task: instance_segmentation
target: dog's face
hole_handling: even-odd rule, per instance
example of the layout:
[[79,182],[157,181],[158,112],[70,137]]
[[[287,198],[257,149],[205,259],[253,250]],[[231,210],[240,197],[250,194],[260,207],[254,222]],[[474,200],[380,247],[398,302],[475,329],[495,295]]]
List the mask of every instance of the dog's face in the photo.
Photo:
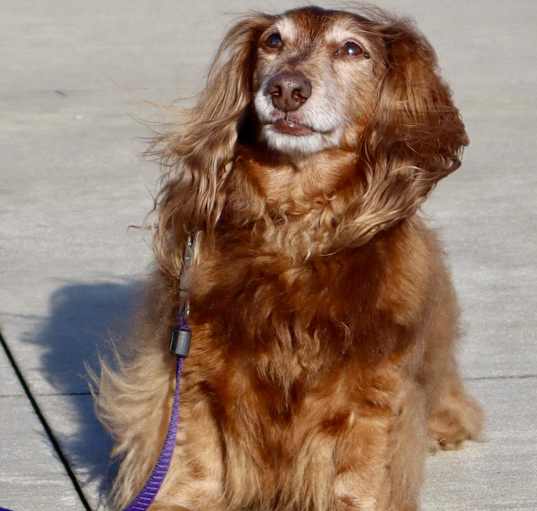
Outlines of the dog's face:
[[383,48],[378,39],[368,36],[366,25],[359,16],[343,12],[308,8],[289,12],[276,18],[275,22],[262,33],[258,42],[256,63],[253,79],[255,112],[261,127],[260,135],[270,148],[286,153],[313,153],[330,147],[355,145],[359,134],[374,106],[381,79],[385,69]]

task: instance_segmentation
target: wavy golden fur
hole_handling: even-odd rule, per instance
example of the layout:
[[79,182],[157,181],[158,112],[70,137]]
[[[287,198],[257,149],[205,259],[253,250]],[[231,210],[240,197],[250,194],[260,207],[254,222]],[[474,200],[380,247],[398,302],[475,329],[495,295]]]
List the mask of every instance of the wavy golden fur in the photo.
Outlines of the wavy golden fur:
[[197,233],[191,292],[193,346],[182,381],[183,421],[170,471],[152,510],[290,511],[417,510],[426,448],[450,449],[478,436],[483,422],[478,404],[465,393],[454,358],[458,311],[456,299],[437,239],[420,218],[417,211],[437,181],[458,168],[463,147],[469,142],[448,88],[439,76],[434,51],[412,23],[373,9],[358,14],[307,7],[276,16],[257,14],[241,19],[225,36],[198,102],[168,133],[156,139],[153,149],[168,170],[156,206],[158,221],[154,242],[157,268],[147,287],[147,300],[116,371],[103,366],[97,397],[98,414],[117,440],[114,453],[122,459],[113,493],[114,508],[122,509],[143,485],[159,453],[169,415],[174,378],[173,359],[166,347],[178,304],[178,283],[187,233]]

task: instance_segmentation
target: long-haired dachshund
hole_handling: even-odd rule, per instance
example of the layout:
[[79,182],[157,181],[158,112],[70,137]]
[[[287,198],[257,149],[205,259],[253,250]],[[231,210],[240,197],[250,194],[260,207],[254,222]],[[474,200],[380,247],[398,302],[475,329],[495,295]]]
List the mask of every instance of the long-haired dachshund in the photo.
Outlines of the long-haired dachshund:
[[468,138],[447,86],[439,76],[434,50],[412,24],[375,9],[354,13],[308,7],[274,15],[257,14],[243,18],[224,37],[199,100],[154,147],[168,171],[156,203],[157,225],[154,241],[157,268],[147,288],[147,299],[118,369],[103,368],[97,404],[101,418],[113,434],[121,462],[113,493],[116,508],[124,507],[142,487],[157,458],[169,418],[174,384],[174,357],[168,353],[169,333],[180,305],[179,280],[184,245],[188,235],[195,235],[196,254],[189,287],[193,340],[182,383],[182,422],[170,471],[151,510],[230,511],[410,511],[418,509],[424,461],[428,448],[450,449],[478,436],[482,426],[481,408],[465,393],[453,353],[459,328],[456,299],[437,239],[417,212],[436,182],[457,169]]

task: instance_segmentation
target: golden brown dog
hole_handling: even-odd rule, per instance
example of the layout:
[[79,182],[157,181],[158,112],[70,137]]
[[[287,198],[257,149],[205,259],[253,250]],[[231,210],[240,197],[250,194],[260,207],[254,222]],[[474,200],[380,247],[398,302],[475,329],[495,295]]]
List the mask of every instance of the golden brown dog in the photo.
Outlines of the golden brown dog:
[[185,238],[196,232],[196,255],[190,291],[193,347],[181,385],[183,395],[182,424],[171,469],[151,510],[232,511],[409,511],[417,509],[427,447],[450,449],[479,434],[483,417],[477,404],[465,393],[454,358],[458,312],[455,296],[437,239],[416,212],[437,181],[457,169],[467,138],[463,123],[438,72],[434,50],[409,22],[373,9],[361,14],[307,7],[275,16],[260,14],[244,18],[229,31],[220,48],[199,101],[155,147],[169,171],[157,201],[158,226],[155,237],[157,267],[139,323],[117,372],[103,367],[97,404],[100,415],[116,439],[115,453],[122,458],[113,496],[118,509],[126,505],[143,485],[159,453],[168,420],[174,381],[174,360],[168,351],[169,333],[179,306],[178,280]]

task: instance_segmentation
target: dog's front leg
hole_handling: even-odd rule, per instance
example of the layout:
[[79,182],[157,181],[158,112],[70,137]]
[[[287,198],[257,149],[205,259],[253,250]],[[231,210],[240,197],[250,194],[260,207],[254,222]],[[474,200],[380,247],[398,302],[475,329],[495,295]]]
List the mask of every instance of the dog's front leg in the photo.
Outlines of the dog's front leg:
[[150,510],[155,511],[224,511],[223,486],[224,471],[223,466],[223,456],[219,430],[207,403],[198,395],[191,395],[187,390],[182,411],[182,426],[177,439],[177,444],[169,471],[160,492]]
[[418,385],[408,382],[405,387],[402,397],[393,415],[381,414],[358,418],[347,439],[344,453],[339,452],[334,491],[337,511],[416,511],[419,507],[419,494],[423,479],[423,467],[426,454],[427,439],[425,407],[425,393]]
[[448,450],[460,448],[465,441],[479,439],[483,428],[484,417],[480,406],[467,392],[458,370],[456,358],[456,347],[458,332],[458,307],[455,293],[448,274],[443,266],[438,271],[437,301],[433,305],[426,335],[427,340],[424,363],[421,376],[427,393],[427,404],[429,419],[430,448],[433,452],[439,449]]

